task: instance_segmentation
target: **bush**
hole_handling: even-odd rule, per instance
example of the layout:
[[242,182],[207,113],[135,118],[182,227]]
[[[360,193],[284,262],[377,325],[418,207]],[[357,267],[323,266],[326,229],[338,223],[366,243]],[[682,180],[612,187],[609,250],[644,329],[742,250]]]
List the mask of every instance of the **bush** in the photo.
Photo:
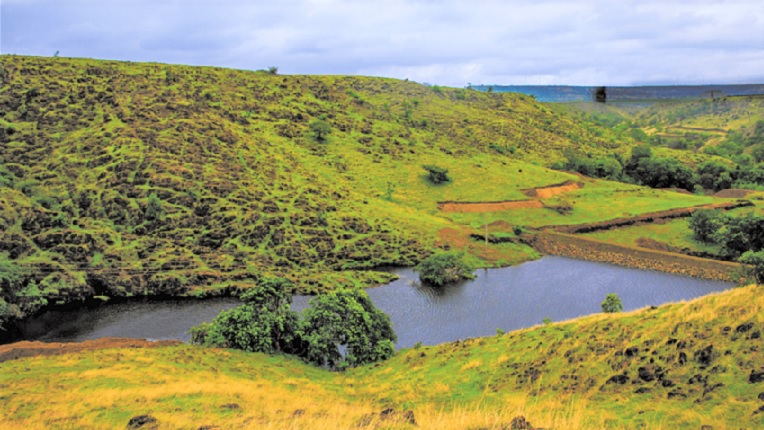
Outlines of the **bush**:
[[601,304],[602,311],[605,313],[615,313],[622,312],[623,308],[622,302],[620,298],[617,294],[613,293],[607,294],[605,300]]
[[438,166],[432,165],[424,165],[422,166],[428,173],[428,180],[432,183],[437,185],[445,183],[451,182],[451,179],[448,175],[448,170],[444,168]]
[[328,122],[322,119],[318,119],[311,122],[309,126],[310,131],[312,132],[316,140],[323,143],[331,132],[331,127]]
[[744,266],[749,274],[752,275],[756,283],[760,284],[764,283],[764,251],[752,252],[754,251],[749,251],[742,254],[738,261]]
[[273,353],[282,352],[291,353],[296,351],[299,346],[297,335],[298,314],[290,308],[291,298],[291,283],[283,278],[264,278],[253,288],[245,292],[241,297],[244,304],[236,308],[221,312],[211,323],[204,323],[191,329],[192,343],[209,346],[233,348],[253,352]]
[[419,274],[420,281],[432,284],[437,286],[441,286],[458,281],[462,279],[474,279],[473,270],[464,260],[464,254],[459,252],[449,252],[447,253],[435,254],[422,261],[413,270]]
[[[395,353],[394,343],[397,339],[388,316],[383,312],[375,308],[367,293],[361,289],[340,289],[314,298],[309,302],[311,306],[304,311],[304,319],[301,324],[300,336],[304,344],[303,358],[311,363],[336,369],[342,369],[387,359]],[[340,346],[345,348],[344,359],[340,351]]]
[[[388,316],[374,307],[367,293],[360,289],[341,289],[311,299],[311,306],[303,311],[303,319],[290,307],[292,286],[287,280],[280,278],[265,278],[255,287],[242,295],[243,305],[220,313],[211,323],[203,323],[190,329],[192,343],[216,347],[224,347],[271,354],[282,353],[295,355],[310,363],[337,369],[342,369],[389,358],[395,353],[394,343],[397,339]],[[344,348],[344,358],[340,348]]]

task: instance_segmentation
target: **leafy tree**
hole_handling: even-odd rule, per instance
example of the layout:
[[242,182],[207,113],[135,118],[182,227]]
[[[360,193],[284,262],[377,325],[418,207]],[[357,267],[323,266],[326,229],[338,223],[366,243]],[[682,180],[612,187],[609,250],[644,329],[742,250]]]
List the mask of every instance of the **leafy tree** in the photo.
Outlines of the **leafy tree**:
[[460,252],[447,252],[433,255],[420,262],[413,270],[419,273],[419,277],[421,281],[430,283],[437,286],[441,286],[458,281],[462,279],[473,279],[473,269],[468,265],[464,259],[464,254]]
[[751,251],[747,251],[741,255],[738,261],[748,269],[748,270],[753,276],[757,284],[764,283],[764,251],[759,251],[755,252]]
[[675,159],[671,158],[653,158],[641,157],[634,166],[631,160],[627,169],[627,174],[642,184],[655,188],[665,188],[674,187],[692,190],[697,182],[697,178],[691,169]]
[[299,342],[296,332],[298,324],[298,314],[290,308],[292,286],[288,280],[281,278],[264,278],[254,287],[240,296],[244,304],[236,308],[222,312],[210,323],[194,327],[191,332],[193,343],[210,346],[234,348],[252,352],[260,352],[272,354],[280,352],[291,353],[299,349]]
[[617,313],[623,311],[623,306],[620,297],[614,293],[610,293],[606,295],[605,300],[601,303],[602,311],[605,313]]
[[727,217],[723,224],[712,237],[713,242],[717,243],[721,248],[722,253],[730,257],[736,257],[747,251],[759,251],[764,249],[764,217],[754,215],[750,212],[746,216],[738,217]]
[[268,67],[267,71],[269,74],[276,75],[278,72],[278,67],[274,66],[269,66],[271,67]]
[[451,179],[448,175],[448,169],[433,165],[425,165],[421,166],[429,173],[427,177],[430,182],[437,185],[449,182],[451,182]]
[[331,127],[328,122],[322,119],[317,119],[310,122],[309,129],[313,134],[317,141],[323,142],[331,132]]
[[698,165],[698,173],[700,176],[700,182],[703,187],[707,189],[712,189],[716,191],[731,188],[733,180],[732,175],[733,172],[725,165],[716,161],[708,161]]
[[692,213],[689,221],[689,225],[696,239],[707,244],[713,242],[714,236],[717,232],[725,223],[727,219],[727,215],[718,210],[708,209],[699,209]]
[[[303,357],[306,361],[319,365],[337,369],[356,366],[389,358],[395,353],[394,343],[397,339],[388,316],[383,312],[375,308],[365,290],[344,288],[311,299],[309,308],[304,311],[304,319],[301,324],[300,336],[305,346]],[[344,348],[345,354],[343,358],[340,348]]]

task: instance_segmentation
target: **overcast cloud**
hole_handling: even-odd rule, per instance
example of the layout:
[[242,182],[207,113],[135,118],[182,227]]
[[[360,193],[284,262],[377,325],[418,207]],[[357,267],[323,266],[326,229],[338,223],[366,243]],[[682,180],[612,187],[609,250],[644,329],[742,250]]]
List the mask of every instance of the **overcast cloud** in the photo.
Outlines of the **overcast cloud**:
[[257,70],[276,65],[283,74],[341,74],[385,76],[459,87],[472,84],[561,84],[590,85],[764,83],[764,0],[716,1],[560,1],[310,0],[204,0],[0,0],[0,49],[2,53],[49,56],[59,50],[61,56],[208,65]]

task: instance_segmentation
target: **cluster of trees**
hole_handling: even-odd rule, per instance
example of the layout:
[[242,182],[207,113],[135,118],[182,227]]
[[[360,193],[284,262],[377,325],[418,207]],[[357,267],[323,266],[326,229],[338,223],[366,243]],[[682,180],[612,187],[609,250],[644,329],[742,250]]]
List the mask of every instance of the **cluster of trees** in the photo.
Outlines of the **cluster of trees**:
[[394,343],[397,339],[388,316],[374,306],[366,292],[361,289],[343,288],[312,298],[309,307],[303,311],[302,317],[290,308],[292,284],[283,278],[264,278],[253,288],[241,295],[243,305],[221,313],[210,323],[203,323],[191,329],[192,343],[215,347],[223,347],[270,354],[283,353],[297,356],[310,363],[339,370],[389,358],[395,353]]
[[717,161],[707,161],[700,164],[694,170],[675,159],[653,156],[651,147],[647,145],[640,145],[633,148],[631,157],[625,161],[617,155],[596,159],[569,155],[567,162],[554,165],[557,170],[575,171],[587,176],[640,184],[656,188],[681,188],[692,191],[697,191],[701,188],[716,191],[732,188],[754,188],[764,184],[764,164],[755,164],[750,157],[742,159],[741,164],[724,163]]
[[748,251],[761,251],[764,247],[764,216],[760,216],[749,213],[744,216],[734,216],[719,210],[703,209],[694,212],[690,219],[689,225],[696,239],[705,243],[718,245],[722,254],[729,257],[736,258]]
[[745,216],[733,216],[718,210],[707,209],[694,212],[690,220],[690,226],[696,239],[705,243],[718,244],[723,255],[737,260],[749,269],[758,283],[764,282],[764,216],[758,216],[750,213]]
[[633,148],[631,158],[625,161],[617,155],[596,159],[569,156],[567,162],[552,166],[560,170],[576,171],[588,176],[620,181],[636,183],[656,188],[669,188],[673,187],[694,190],[698,182],[698,177],[691,169],[675,159],[671,158],[654,157],[649,145],[640,145]]

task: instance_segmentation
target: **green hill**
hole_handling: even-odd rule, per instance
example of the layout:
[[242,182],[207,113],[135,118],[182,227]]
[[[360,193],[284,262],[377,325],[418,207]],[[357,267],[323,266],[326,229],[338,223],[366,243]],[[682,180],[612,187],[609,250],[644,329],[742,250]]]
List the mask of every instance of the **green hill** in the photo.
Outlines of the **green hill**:
[[[369,270],[381,265],[411,265],[441,247],[468,250],[476,264],[485,266],[510,264],[538,257],[530,247],[515,243],[477,246],[469,234],[491,222],[511,235],[513,225],[569,224],[710,202],[710,198],[654,191],[619,183],[588,181],[585,188],[547,201],[553,209],[562,205],[571,209],[563,214],[542,206],[507,212],[451,214],[438,210],[438,201],[484,202],[528,199],[523,190],[581,178],[545,168],[570,152],[600,156],[615,152],[627,154],[632,141],[616,139],[609,129],[588,124],[522,96],[426,86],[411,82],[377,78],[325,76],[279,76],[265,72],[79,59],[1,56],[0,67],[0,259],[2,292],[0,312],[7,319],[29,314],[46,304],[66,303],[94,297],[225,294],[245,288],[262,275],[288,276],[302,292],[317,292],[342,284],[368,285],[389,280],[390,274]],[[427,182],[424,163],[447,168],[453,182],[437,186]],[[328,124],[329,133],[318,137],[311,124]]]
[[512,419],[522,414],[536,427],[562,429],[699,429],[705,426],[716,429],[760,428],[764,423],[764,358],[760,353],[764,323],[764,297],[757,286],[749,286],[691,301],[621,314],[602,314],[528,329],[499,336],[404,350],[388,361],[337,373],[307,366],[291,358],[183,345],[149,349],[108,349],[7,361],[0,364],[0,425],[4,428],[123,428],[133,416],[151,415],[162,428],[232,428],[251,427],[275,429],[412,428],[411,417],[424,429],[510,429]]

